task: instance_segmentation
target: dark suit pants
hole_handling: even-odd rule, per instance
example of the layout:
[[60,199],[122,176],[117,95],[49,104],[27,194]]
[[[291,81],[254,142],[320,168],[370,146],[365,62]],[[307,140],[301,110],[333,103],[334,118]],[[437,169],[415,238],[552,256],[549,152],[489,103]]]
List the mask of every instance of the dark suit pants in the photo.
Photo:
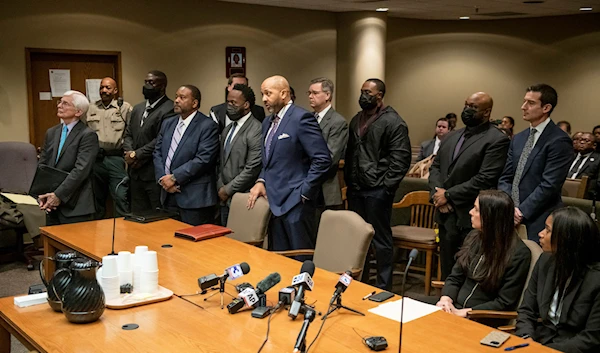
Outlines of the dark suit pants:
[[117,186],[127,175],[124,158],[119,156],[105,156],[101,161],[97,160],[93,167],[93,186],[96,210],[95,219],[100,219],[105,217],[106,200],[109,192],[116,205],[115,213],[116,217],[122,217],[129,212],[129,204],[127,196],[129,186],[128,183],[123,183],[116,189]]
[[464,240],[472,228],[465,228],[457,226],[457,219],[455,213],[451,213],[446,215],[441,215],[443,220],[439,225],[440,253],[441,277],[443,281],[449,276],[456,261],[455,256],[462,245]]
[[[53,211],[52,211],[46,215],[46,225],[48,226],[66,224],[70,224],[74,223],[85,222],[94,220],[94,214],[91,214],[79,216],[67,217],[61,214],[61,213],[58,209]],[[85,230],[82,231],[85,233]]]
[[[385,189],[383,187],[365,191],[353,191],[348,194],[348,201],[349,209],[360,215],[365,221],[373,226],[375,233],[371,245],[375,248],[377,267],[377,287],[390,291],[392,287],[393,259],[393,240],[391,226],[391,215],[393,199],[393,195],[388,194]],[[367,263],[365,270],[368,276],[369,267]]]
[[188,209],[177,206],[176,201],[171,195],[168,195],[165,201],[165,208],[170,211],[177,212],[179,215],[179,220],[183,222],[191,225],[196,226],[204,224],[210,224],[214,223],[215,215],[215,210],[214,206],[212,206],[201,208]]
[[[269,228],[269,250],[279,251],[305,249],[315,249],[316,228],[316,210],[313,204],[309,202],[304,203],[300,202],[285,214],[281,216],[273,216],[270,221]],[[301,261],[312,259],[312,256],[296,256],[295,259]]]
[[152,211],[159,207],[160,207],[160,191],[161,187],[154,181],[145,181],[132,178],[129,187],[131,195],[131,212],[135,214],[136,213]]

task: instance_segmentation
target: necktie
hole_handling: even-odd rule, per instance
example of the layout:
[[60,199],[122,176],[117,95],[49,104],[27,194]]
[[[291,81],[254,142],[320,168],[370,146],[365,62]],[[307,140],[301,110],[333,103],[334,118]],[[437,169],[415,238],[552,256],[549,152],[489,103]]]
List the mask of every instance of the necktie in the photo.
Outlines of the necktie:
[[233,122],[232,124],[232,128],[226,140],[225,145],[225,155],[228,155],[230,151],[231,145],[231,141],[237,127],[237,122]]
[[277,129],[280,119],[277,115],[275,115],[272,120],[272,126],[271,130],[268,135],[267,138],[265,145],[266,158],[268,159],[270,154],[271,145],[272,141]]
[[572,167],[569,172],[568,176],[572,179],[576,179],[576,175],[579,170],[579,165],[582,160],[582,156],[578,153],[577,157]]
[[453,160],[455,160],[456,159],[461,148],[466,138],[465,135],[465,133],[463,133],[463,134],[460,138],[455,148],[453,156]]
[[67,125],[63,125],[63,130],[62,128],[61,136],[60,140],[57,154],[56,161],[57,162],[58,160],[67,137],[68,131]]
[[319,113],[315,112],[314,114],[315,118],[320,125],[320,120]]
[[143,126],[144,122],[152,108],[151,106],[147,106],[145,109],[144,113],[143,114],[140,126]]
[[173,156],[178,146],[182,136],[182,130],[184,123],[183,121],[180,121],[175,130],[174,133],[171,143],[170,147],[165,164],[165,175],[170,174],[170,168]]
[[534,140],[537,129],[531,129],[530,134],[520,157],[514,177],[512,187],[512,197],[516,207],[518,207],[520,203],[519,186],[525,167],[526,163],[534,145]]

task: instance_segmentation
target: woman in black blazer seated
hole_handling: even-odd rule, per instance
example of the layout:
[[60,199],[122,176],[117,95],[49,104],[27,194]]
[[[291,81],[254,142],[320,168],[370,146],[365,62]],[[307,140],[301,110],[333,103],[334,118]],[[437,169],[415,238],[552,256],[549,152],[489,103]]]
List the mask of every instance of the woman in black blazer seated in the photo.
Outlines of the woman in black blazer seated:
[[524,337],[529,336],[538,342],[560,351],[577,353],[600,352],[600,235],[597,227],[588,214],[577,208],[567,207],[555,211],[546,219],[545,229],[539,233],[540,243],[545,252],[539,259],[534,269],[522,304],[518,310],[517,330],[516,335]]
[[519,238],[515,231],[514,224],[514,204],[510,196],[500,190],[488,190],[481,192],[475,202],[474,208],[470,212],[473,231],[467,236],[461,249],[457,254],[457,261],[442,290],[442,296],[436,305],[440,307],[446,312],[465,317],[470,310],[515,310],[523,291],[529,270],[531,255],[529,248]]

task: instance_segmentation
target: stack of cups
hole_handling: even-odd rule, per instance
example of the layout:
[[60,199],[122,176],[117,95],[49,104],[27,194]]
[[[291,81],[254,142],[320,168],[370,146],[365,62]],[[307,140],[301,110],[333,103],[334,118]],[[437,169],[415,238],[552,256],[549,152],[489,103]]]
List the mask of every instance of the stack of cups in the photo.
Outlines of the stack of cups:
[[134,291],[139,292],[141,288],[141,282],[142,264],[143,254],[148,251],[148,246],[136,246],[135,250],[135,254],[133,262],[133,287]]
[[103,257],[102,263],[101,284],[107,302],[116,299],[120,298],[120,289],[117,256],[115,255],[109,255]]
[[152,294],[158,292],[158,270],[157,255],[156,251],[146,251],[142,256],[142,269],[140,279],[141,283],[140,292]]
[[118,264],[119,278],[120,286],[126,285],[128,284],[133,285],[133,274],[131,254],[129,251],[120,251],[118,254]]

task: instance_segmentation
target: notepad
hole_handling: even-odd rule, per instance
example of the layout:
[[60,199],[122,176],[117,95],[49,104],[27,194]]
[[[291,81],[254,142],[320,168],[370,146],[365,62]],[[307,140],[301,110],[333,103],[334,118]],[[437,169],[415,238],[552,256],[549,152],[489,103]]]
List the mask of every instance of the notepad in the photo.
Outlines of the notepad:
[[[404,305],[403,324],[441,310],[441,308],[433,305],[428,304],[409,298],[404,298],[406,301]],[[395,321],[400,322],[401,307],[403,299],[382,304],[368,311],[372,313]]]
[[39,205],[36,199],[31,196],[27,195],[14,194],[10,193],[0,193],[3,196],[7,198],[16,204],[34,205],[37,206]]

